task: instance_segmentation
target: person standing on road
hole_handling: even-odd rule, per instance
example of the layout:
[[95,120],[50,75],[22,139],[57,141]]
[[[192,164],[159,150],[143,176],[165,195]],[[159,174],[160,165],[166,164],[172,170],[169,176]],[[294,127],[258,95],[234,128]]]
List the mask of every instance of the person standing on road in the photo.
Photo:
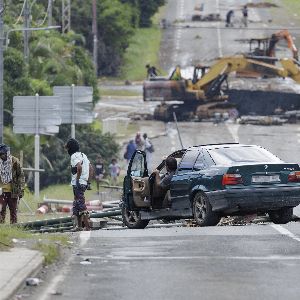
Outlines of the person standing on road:
[[141,133],[139,132],[137,132],[135,139],[136,150],[143,150],[144,148],[144,142],[141,136]]
[[232,9],[228,11],[226,15],[226,27],[233,27],[232,19],[234,16],[234,12]]
[[90,162],[85,154],[79,151],[80,147],[78,141],[72,138],[64,145],[70,156],[71,164],[71,170],[72,176],[71,183],[73,190],[74,197],[73,206],[73,214],[72,216],[74,220],[75,229],[82,230],[82,222],[86,230],[90,230],[89,219],[89,213],[86,206],[85,201],[85,193],[92,168]]
[[124,155],[125,160],[126,158],[127,164],[128,164],[132,156],[136,150],[136,145],[133,139],[131,139],[128,143],[126,147],[126,148]]
[[160,73],[156,67],[154,66],[150,66],[150,64],[148,64],[145,66],[147,70],[147,78],[149,79],[155,77],[159,76],[158,75],[158,73]]
[[146,154],[147,167],[149,171],[150,170],[152,169],[152,153],[154,152],[154,148],[152,143],[148,137],[146,132],[145,134],[144,132],[143,136],[144,140],[144,150]]
[[96,159],[95,166],[95,177],[97,189],[97,193],[99,196],[100,192],[100,181],[103,179],[105,171],[104,167],[104,163],[101,155],[99,154]]
[[247,5],[245,5],[242,10],[243,18],[243,23],[246,28],[248,25],[248,10]]
[[9,147],[4,144],[0,144],[0,186],[2,189],[2,193],[0,196],[0,209],[1,213],[0,218],[0,223],[5,223],[6,211],[8,205],[10,212],[10,223],[12,224],[17,223],[17,216],[18,200],[22,198],[24,194],[25,177],[19,161],[18,159],[10,154]]
[[110,174],[113,184],[117,185],[118,179],[119,174],[120,176],[120,167],[117,162],[117,159],[113,158],[111,161],[111,164],[109,166]]

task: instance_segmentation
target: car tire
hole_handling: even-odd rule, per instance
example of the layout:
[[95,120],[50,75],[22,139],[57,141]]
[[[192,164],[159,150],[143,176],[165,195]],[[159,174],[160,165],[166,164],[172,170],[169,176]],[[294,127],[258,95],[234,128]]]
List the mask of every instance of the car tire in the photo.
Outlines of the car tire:
[[288,207],[277,210],[271,211],[268,212],[270,218],[273,223],[278,224],[285,224],[289,222],[293,219],[293,208]]
[[122,210],[122,219],[124,224],[130,229],[143,229],[148,225],[149,221],[150,220],[141,220],[140,212],[135,210],[136,211],[132,211],[123,205]]
[[212,208],[207,196],[202,192],[198,192],[194,197],[192,206],[193,210],[193,215],[194,219],[198,225],[202,227],[209,226],[214,226],[218,224],[221,218],[219,215],[212,211]]

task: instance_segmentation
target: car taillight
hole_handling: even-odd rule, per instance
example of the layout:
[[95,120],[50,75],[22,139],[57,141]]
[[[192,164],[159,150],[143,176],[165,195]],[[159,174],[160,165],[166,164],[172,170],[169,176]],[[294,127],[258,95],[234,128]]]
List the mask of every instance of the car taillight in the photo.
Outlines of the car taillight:
[[239,174],[224,174],[223,177],[222,181],[222,185],[232,185],[243,184],[242,176]]
[[300,182],[300,171],[294,171],[296,172],[291,172],[288,176],[288,181],[291,182]]

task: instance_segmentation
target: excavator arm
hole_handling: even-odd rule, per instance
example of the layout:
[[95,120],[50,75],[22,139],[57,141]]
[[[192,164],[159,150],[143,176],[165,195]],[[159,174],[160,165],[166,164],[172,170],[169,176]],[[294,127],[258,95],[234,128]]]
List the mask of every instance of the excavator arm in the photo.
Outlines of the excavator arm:
[[294,43],[293,38],[289,32],[289,31],[285,29],[286,30],[282,30],[274,34],[272,34],[269,44],[268,52],[268,56],[275,57],[275,47],[277,43],[280,39],[285,39],[289,48],[291,49],[293,56],[294,59],[298,60],[298,51]]
[[[191,81],[187,81],[187,92],[192,93],[198,99],[206,98],[208,101],[211,95],[215,96],[220,93],[221,84],[231,72],[247,71],[260,73],[262,77],[267,76],[290,77],[300,84],[300,67],[291,59],[283,59],[279,60],[281,67],[256,60],[247,58],[243,56],[236,56],[232,57],[226,57],[222,58],[212,65],[208,72],[203,75],[197,82],[193,83]],[[215,90],[219,87],[219,91]]]

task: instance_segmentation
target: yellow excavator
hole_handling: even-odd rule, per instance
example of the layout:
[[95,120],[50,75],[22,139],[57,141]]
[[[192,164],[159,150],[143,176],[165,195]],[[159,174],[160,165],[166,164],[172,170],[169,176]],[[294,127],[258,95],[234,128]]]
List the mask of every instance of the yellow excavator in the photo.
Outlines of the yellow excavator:
[[161,104],[156,107],[154,114],[154,118],[159,120],[168,121],[173,120],[173,112],[175,112],[179,120],[187,120],[197,117],[196,113],[200,106],[219,102],[225,107],[232,108],[232,105],[226,101],[228,97],[222,89],[222,85],[226,82],[229,74],[235,72],[245,71],[258,73],[262,78],[267,77],[280,77],[284,78],[289,77],[300,84],[300,69],[297,61],[293,59],[278,59],[276,64],[263,62],[240,55],[238,56],[225,57],[218,60],[211,67],[201,66],[195,66],[192,80],[182,78],[179,65],[177,66],[172,74],[169,78],[155,78],[144,82],[144,101],[161,101]]

